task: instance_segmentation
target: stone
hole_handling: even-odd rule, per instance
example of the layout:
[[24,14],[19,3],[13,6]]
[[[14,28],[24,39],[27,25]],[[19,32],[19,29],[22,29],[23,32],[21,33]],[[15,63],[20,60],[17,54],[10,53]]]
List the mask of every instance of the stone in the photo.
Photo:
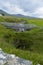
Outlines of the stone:
[[4,64],[2,59],[1,61],[0,59],[0,65],[3,65]]
[[39,65],[41,64],[36,64]]
[[[12,54],[8,54],[3,52],[1,48],[0,49],[0,65],[32,65],[32,61],[27,60],[20,58],[19,57]],[[39,65],[41,64],[36,64]]]
[[38,26],[34,24],[29,24],[17,23],[12,23],[4,22],[0,22],[0,24],[4,25],[5,27],[13,29],[20,32],[28,31],[33,29],[34,28],[38,28]]
[[0,53],[0,58],[5,59],[6,57],[1,54]]
[[15,55],[11,54],[10,56],[13,60],[15,57]]

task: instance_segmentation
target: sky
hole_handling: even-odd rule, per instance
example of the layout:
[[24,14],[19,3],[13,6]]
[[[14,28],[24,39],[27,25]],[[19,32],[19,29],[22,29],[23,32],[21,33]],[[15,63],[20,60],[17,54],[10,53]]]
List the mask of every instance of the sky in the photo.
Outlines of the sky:
[[1,9],[7,12],[7,13],[14,14],[20,14],[33,17],[43,18],[43,0],[0,0],[0,9]]

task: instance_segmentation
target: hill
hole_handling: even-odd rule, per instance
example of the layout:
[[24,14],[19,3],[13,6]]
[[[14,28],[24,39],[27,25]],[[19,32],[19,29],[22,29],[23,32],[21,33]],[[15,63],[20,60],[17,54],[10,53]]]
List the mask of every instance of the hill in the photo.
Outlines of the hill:
[[35,64],[40,63],[42,65],[43,65],[43,23],[43,19],[29,18],[23,18],[15,17],[11,16],[13,17],[9,16],[0,16],[0,22],[3,22],[1,21],[6,22],[4,21],[9,22],[17,22],[17,23],[22,21],[25,20],[26,22],[26,23],[30,24],[28,23],[33,24],[31,23],[38,25],[36,26],[42,27],[42,29],[38,29],[40,28],[36,29],[38,28],[28,31],[22,32],[16,32],[15,30],[9,29],[5,27],[3,27],[5,26],[0,24],[0,48],[2,48],[4,52],[10,53],[11,54],[15,54],[20,57],[26,59],[33,61],[33,65],[37,65]]
[[6,12],[2,10],[0,10],[0,14],[4,15],[3,14],[5,15],[3,16],[13,16],[22,17],[26,17],[24,15],[18,14],[9,14]]
[[20,14],[10,14],[2,10],[0,10],[0,14],[4,15],[5,16],[14,16],[19,17],[28,18],[32,18],[34,17],[27,16]]
[[0,14],[5,15],[3,16],[8,16],[9,14],[2,10],[0,10]]

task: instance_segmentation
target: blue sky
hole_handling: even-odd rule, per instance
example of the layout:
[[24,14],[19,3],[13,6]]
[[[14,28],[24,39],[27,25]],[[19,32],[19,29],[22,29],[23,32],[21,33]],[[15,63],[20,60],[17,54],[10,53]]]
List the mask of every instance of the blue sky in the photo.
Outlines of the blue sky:
[[36,17],[43,18],[43,0],[0,0],[0,9],[2,9],[7,12],[11,14],[22,14],[28,16]]

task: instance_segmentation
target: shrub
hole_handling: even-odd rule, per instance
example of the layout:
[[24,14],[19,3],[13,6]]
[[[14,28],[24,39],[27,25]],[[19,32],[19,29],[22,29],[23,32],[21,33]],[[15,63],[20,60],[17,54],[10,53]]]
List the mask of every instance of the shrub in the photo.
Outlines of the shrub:
[[30,49],[32,45],[33,45],[32,40],[30,40],[27,36],[26,37],[24,33],[20,33],[16,34],[16,35],[14,39],[14,46],[15,44],[16,48],[25,49]]

